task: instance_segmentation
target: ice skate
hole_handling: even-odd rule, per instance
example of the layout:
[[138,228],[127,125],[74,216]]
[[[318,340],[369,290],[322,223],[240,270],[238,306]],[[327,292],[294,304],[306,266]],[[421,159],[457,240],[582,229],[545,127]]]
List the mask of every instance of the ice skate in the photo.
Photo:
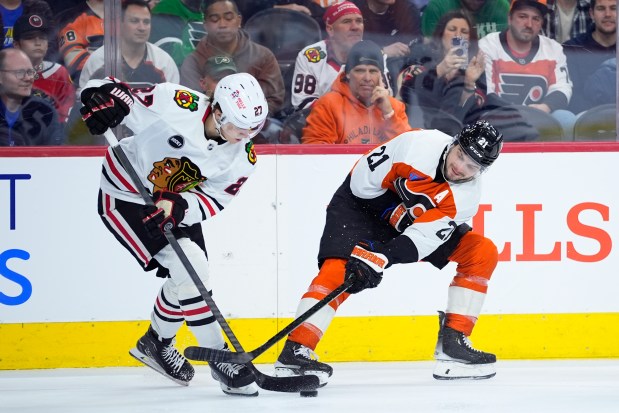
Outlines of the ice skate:
[[138,340],[136,348],[131,349],[129,352],[131,356],[166,377],[179,384],[187,386],[194,375],[194,369],[184,356],[173,347],[174,339],[161,339],[150,326],[147,333]]
[[437,362],[433,375],[434,379],[443,380],[468,379],[487,379],[495,376],[496,372],[495,368],[496,356],[473,348],[471,343],[465,334],[445,326],[445,313],[439,310],[439,330],[438,339],[434,355]]
[[275,365],[275,375],[278,377],[284,377],[304,375],[315,375],[320,379],[320,387],[325,386],[333,372],[332,367],[325,363],[319,362],[317,356],[314,351],[298,343],[290,341],[286,341],[285,345]]
[[[222,391],[228,395],[243,396],[259,396],[258,387],[255,381],[255,377],[246,365],[231,363],[221,363],[209,362],[212,376],[215,380],[219,381]],[[227,343],[224,348],[228,350]]]

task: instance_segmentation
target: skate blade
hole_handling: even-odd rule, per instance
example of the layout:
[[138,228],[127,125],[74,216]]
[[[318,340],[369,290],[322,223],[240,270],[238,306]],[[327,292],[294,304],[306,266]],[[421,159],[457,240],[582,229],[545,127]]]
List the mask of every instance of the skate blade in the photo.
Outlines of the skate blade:
[[169,379],[180,385],[187,386],[189,385],[189,382],[178,379],[171,376],[166,373],[161,366],[160,366],[149,357],[141,352],[136,348],[132,348],[129,352],[130,355],[140,362],[149,367],[160,374]]
[[307,370],[302,372],[298,369],[294,369],[285,367],[275,367],[274,373],[275,377],[288,377],[308,375],[316,375],[319,379],[319,388],[328,385],[329,375],[323,371]]
[[438,360],[433,373],[433,377],[438,380],[475,380],[488,379],[496,375],[495,363],[483,364],[466,364],[453,361]]

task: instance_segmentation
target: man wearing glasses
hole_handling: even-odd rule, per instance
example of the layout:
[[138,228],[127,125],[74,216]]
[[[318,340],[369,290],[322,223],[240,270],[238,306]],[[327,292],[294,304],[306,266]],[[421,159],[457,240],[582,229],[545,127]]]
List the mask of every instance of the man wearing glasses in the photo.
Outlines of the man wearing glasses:
[[31,95],[32,87],[36,73],[28,56],[21,50],[11,48],[0,51],[0,146],[29,146],[62,145],[66,140],[55,109],[51,103],[41,98]]

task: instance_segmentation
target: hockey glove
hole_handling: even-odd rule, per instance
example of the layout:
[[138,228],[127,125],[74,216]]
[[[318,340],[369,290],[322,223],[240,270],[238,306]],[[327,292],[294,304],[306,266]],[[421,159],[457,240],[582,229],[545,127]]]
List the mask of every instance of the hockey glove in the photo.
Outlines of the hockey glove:
[[170,231],[179,225],[183,219],[188,206],[187,201],[179,194],[168,191],[155,191],[153,198],[155,206],[147,206],[145,210],[145,216],[143,223],[150,234],[154,237],[159,237],[164,231]]
[[368,250],[369,246],[364,244],[356,244],[346,265],[346,280],[353,278],[353,284],[345,291],[351,294],[355,294],[369,288],[374,288],[378,286],[382,280],[383,269],[387,266],[389,262],[386,255]]
[[134,101],[128,86],[123,83],[115,83],[108,83],[98,87],[89,88],[82,91],[81,96],[81,100],[84,106],[80,110],[82,117],[92,135],[101,135],[109,128],[117,127],[121,122],[129,113]]
[[388,216],[388,220],[390,225],[394,227],[398,232],[402,232],[409,226],[414,222],[407,208],[404,203],[401,203],[395,207]]

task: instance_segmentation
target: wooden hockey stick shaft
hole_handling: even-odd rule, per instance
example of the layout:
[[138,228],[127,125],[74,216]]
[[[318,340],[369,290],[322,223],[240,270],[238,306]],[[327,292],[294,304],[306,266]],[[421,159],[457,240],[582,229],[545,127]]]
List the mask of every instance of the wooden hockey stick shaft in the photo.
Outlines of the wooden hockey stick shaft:
[[[180,260],[199,292],[202,298],[208,305],[214,316],[235,350],[239,352],[244,352],[243,348],[230,326],[209,293],[172,232],[166,228],[164,234],[168,242]],[[307,376],[283,378],[270,377],[262,373],[251,363],[241,363],[246,365],[252,372],[259,386],[268,390],[291,392],[297,392],[303,390],[312,390],[319,387],[319,379],[315,376]],[[109,128],[104,133],[105,137],[119,161],[130,177],[132,182],[147,206],[155,206],[151,196],[143,185],[133,166],[127,157],[114,133]],[[282,379],[299,379],[305,378],[310,380],[284,380]]]
[[353,283],[353,279],[348,279],[333,291],[311,307],[263,344],[257,348],[249,352],[237,352],[233,353],[225,351],[195,346],[191,346],[186,348],[184,353],[186,357],[193,360],[219,362],[229,362],[243,364],[250,362],[259,356],[299,326],[317,312],[347,290]]

